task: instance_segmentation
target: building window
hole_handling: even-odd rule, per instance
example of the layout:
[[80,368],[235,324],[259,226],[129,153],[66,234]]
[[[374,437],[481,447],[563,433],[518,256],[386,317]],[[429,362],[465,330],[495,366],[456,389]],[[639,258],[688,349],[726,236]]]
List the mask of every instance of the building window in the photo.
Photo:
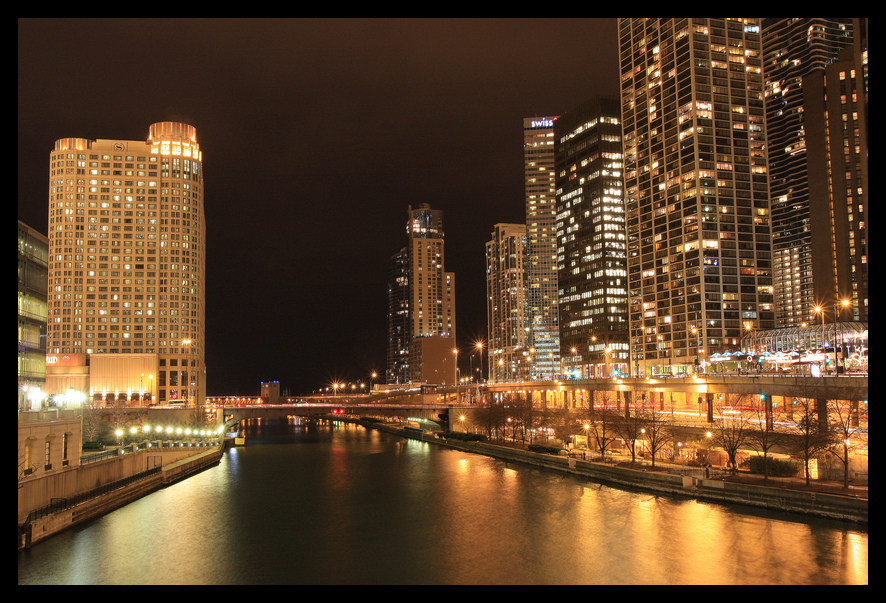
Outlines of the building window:
[[63,451],[62,449],[63,456],[63,460],[62,465],[67,467],[69,463],[68,454],[68,447],[69,433],[65,433],[63,436]]

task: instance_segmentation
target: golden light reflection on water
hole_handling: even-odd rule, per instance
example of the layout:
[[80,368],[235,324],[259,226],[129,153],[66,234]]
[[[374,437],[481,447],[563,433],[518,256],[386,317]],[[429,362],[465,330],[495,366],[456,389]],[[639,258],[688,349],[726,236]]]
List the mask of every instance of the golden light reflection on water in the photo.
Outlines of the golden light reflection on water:
[[485,584],[867,584],[868,535],[823,522],[614,488],[565,475],[357,429],[301,431],[293,444],[256,445],[228,452],[220,465],[124,507],[82,529],[39,546],[19,566],[20,583],[40,583],[44,574],[61,583],[322,584],[356,583]]

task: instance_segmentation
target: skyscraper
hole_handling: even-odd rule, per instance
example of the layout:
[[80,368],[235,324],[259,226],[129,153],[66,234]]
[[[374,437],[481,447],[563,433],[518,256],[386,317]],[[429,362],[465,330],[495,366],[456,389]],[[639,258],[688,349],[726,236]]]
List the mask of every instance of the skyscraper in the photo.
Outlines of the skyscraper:
[[[810,183],[831,172],[826,156],[828,152],[824,128],[824,70],[836,61],[841,50],[852,46],[852,18],[774,18],[763,20],[763,41],[766,100],[766,118],[772,211],[774,286],[776,306],[776,327],[794,326],[813,320],[813,308],[834,298],[834,256],[826,251],[833,249],[831,219],[823,219],[813,228],[813,221],[832,214],[828,201],[821,202],[818,210],[812,210]],[[806,106],[807,84],[814,81],[817,97],[813,106]],[[810,125],[816,138],[810,141]],[[848,287],[844,287],[843,297],[849,295]],[[827,199],[830,195],[825,191],[820,197]],[[812,239],[821,237],[817,246]]]
[[762,45],[759,19],[638,18],[619,20],[621,91],[624,140],[632,368],[639,373],[680,372],[718,352],[738,349],[744,331],[774,327],[768,178],[766,169]]
[[488,332],[488,373],[490,382],[529,381],[532,356],[529,345],[529,313],[525,298],[527,289],[525,285],[527,269],[527,247],[526,226],[522,224],[495,224],[491,240],[486,243],[486,273]]
[[564,373],[580,378],[599,377],[621,374],[628,368],[629,350],[626,225],[622,178],[624,164],[622,152],[619,98],[598,96],[560,116],[555,126],[556,170],[556,210],[560,352]]
[[[387,380],[389,384],[401,383],[406,376],[410,383],[454,384],[456,379],[455,330],[455,294],[454,274],[444,270],[444,244],[443,211],[432,209],[428,204],[421,204],[416,210],[409,206],[407,225],[407,246],[390,259],[388,295],[388,357]],[[404,350],[408,350],[408,362],[404,358]]]
[[50,253],[47,340],[47,361],[68,368],[47,375],[47,392],[64,391],[88,365],[88,390],[93,399],[118,404],[142,403],[150,395],[152,402],[201,404],[205,398],[205,226],[202,156],[194,127],[176,121],[151,124],[146,141],[70,138],[59,139],[50,155],[49,228]]
[[868,321],[868,189],[867,93],[866,60],[862,63],[851,48],[842,50],[837,61],[821,72],[808,75],[803,79],[806,132],[809,141],[808,152],[811,241],[814,284],[814,299],[824,320],[835,321]]
[[557,116],[523,118],[524,142],[524,170],[526,205],[526,230],[528,246],[528,270],[527,299],[530,315],[530,337],[529,344],[532,351],[531,379],[551,378],[560,373],[560,355],[557,286],[557,255],[555,193],[554,126]]
[[396,254],[390,258],[388,265],[388,329],[386,384],[399,385],[410,383],[409,365],[409,355],[411,336],[411,328],[409,312],[409,268],[407,251],[405,247]]

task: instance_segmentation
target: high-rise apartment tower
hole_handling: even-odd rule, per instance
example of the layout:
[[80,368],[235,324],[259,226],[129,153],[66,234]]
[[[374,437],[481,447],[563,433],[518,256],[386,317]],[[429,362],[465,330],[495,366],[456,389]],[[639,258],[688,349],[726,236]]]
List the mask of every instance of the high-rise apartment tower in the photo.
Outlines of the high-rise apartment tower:
[[529,381],[533,354],[529,346],[529,313],[525,298],[526,290],[527,256],[526,226],[522,224],[508,224],[500,223],[495,225],[491,240],[486,243],[486,274],[488,333],[488,373],[490,382]]
[[388,303],[388,330],[386,384],[401,385],[408,384],[410,380],[409,365],[409,354],[411,335],[411,328],[409,312],[409,282],[408,255],[405,247],[391,257],[388,263],[388,291],[387,295]]
[[[388,382],[402,378],[404,366],[400,352],[405,347],[409,350],[408,369],[409,382],[452,385],[456,381],[455,326],[455,293],[454,274],[444,270],[444,243],[443,212],[432,208],[427,204],[422,204],[416,209],[408,207],[407,246],[391,259],[391,277],[389,281],[389,327],[394,328],[408,328],[406,335],[392,331],[388,334],[397,336],[397,349],[389,348]],[[406,318],[404,323],[404,286],[406,294],[405,300]]]
[[[824,160],[814,174],[810,169],[818,157],[825,157],[827,144],[822,128],[815,125],[824,122],[824,93],[820,92],[815,106],[805,106],[807,78],[812,77],[823,83],[825,69],[836,61],[841,50],[852,46],[852,18],[773,18],[763,20],[763,45],[766,115],[773,235],[773,280],[776,306],[776,327],[796,326],[814,320],[814,307],[824,305],[833,314],[823,298],[830,300],[835,296],[822,293],[823,288],[833,290],[831,257],[824,257],[823,263],[815,261],[815,256],[829,256],[831,222],[827,218],[813,229],[815,219],[831,215],[827,202],[818,210],[813,210],[810,200],[810,183],[832,170]],[[816,235],[829,241],[817,245],[812,241]],[[810,141],[810,125],[817,138]],[[856,219],[865,220],[856,210]],[[850,92],[850,104],[855,102]],[[842,319],[851,319],[850,313]]]
[[523,118],[524,142],[524,170],[526,205],[526,230],[528,245],[528,269],[527,300],[530,316],[530,337],[529,344],[532,354],[531,379],[550,379],[560,373],[560,355],[557,286],[557,262],[554,131],[557,116]]
[[[47,344],[47,361],[68,367],[56,373],[54,388],[63,392],[88,365],[89,396],[115,404],[133,404],[145,402],[202,404],[206,393],[204,353],[205,337],[205,223],[202,155],[194,127],[179,122],[161,122],[150,125],[147,140],[65,138],[57,140],[50,156],[49,224],[49,278]],[[47,388],[51,377],[48,367]]]
[[860,27],[862,20],[855,19],[859,45],[842,50],[837,60],[820,72],[807,75],[803,80],[808,156],[814,291],[814,300],[819,308],[815,319],[831,322],[868,321],[868,190],[868,166],[867,47],[861,45],[867,27]]
[[743,333],[774,327],[769,199],[765,146],[764,84],[760,19],[640,18],[618,20],[625,165],[632,370],[639,373],[682,372],[714,353],[739,349]]

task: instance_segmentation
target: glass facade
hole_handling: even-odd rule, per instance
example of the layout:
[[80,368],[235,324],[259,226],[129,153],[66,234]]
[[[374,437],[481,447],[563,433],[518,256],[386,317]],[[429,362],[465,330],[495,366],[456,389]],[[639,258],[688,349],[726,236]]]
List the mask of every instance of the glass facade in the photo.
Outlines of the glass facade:
[[528,249],[528,278],[526,299],[530,312],[530,339],[528,343],[532,352],[531,379],[550,379],[560,373],[560,356],[557,282],[556,198],[555,193],[554,125],[558,118],[554,116],[523,118],[524,142],[524,172],[526,203],[526,229]]
[[580,378],[606,377],[625,373],[629,359],[626,226],[622,179],[624,164],[622,155],[620,110],[618,98],[596,97],[560,117],[555,126],[556,150],[556,211],[560,354],[563,374]]
[[46,237],[32,228],[19,221],[18,226],[18,390],[19,410],[31,409],[28,393],[31,388],[38,388],[42,391],[45,387],[46,365],[47,279],[49,254],[48,241]]

